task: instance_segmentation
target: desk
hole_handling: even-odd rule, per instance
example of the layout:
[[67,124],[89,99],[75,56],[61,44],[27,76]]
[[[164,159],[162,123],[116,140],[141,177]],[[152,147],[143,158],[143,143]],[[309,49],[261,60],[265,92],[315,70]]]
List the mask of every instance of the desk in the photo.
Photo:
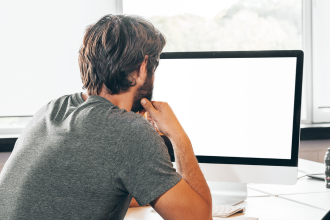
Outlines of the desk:
[[[284,185],[262,184],[248,184],[248,187],[257,191],[284,199],[292,201],[298,203],[311,207],[326,211],[330,210],[330,189],[325,187],[325,182],[313,179],[307,177],[303,177],[297,181],[297,185]],[[302,176],[308,173],[323,173],[325,169],[324,164],[319,163],[305,160],[299,158],[298,169],[298,176]]]
[[[242,216],[253,217],[257,217],[261,220],[320,220],[327,212],[307,206],[287,200],[271,196],[267,197],[248,197],[244,203],[237,205],[246,207],[246,212],[236,214],[231,217],[227,218],[213,217],[214,220],[221,219],[239,220]],[[129,209],[126,215],[125,220],[160,220],[162,219],[157,213],[153,212],[151,207],[134,207]]]
[[[219,219],[239,219],[243,216],[250,217],[256,217],[260,220],[320,220],[330,209],[330,189],[327,189],[324,182],[305,177],[298,180],[296,185],[285,185],[263,184],[248,184],[248,197],[246,201],[238,205],[246,207],[245,213],[239,213],[227,218],[212,217],[214,220]],[[124,220],[158,220],[162,219],[157,213],[153,212],[151,207],[135,207],[129,209]],[[320,163],[299,159],[298,176],[302,176],[308,173],[320,173],[324,172],[324,165]]]
[[[258,184],[248,184],[248,197],[246,201],[238,205],[246,207],[246,212],[236,214],[228,218],[224,218],[214,217],[214,219],[238,219],[243,216],[252,217],[256,217],[260,220],[319,220],[325,215],[330,208],[330,189],[325,188],[325,183],[305,177],[298,180],[297,184],[292,186],[288,185]],[[125,220],[138,220],[142,219],[147,220],[153,220],[162,219],[157,213],[152,211],[153,209],[150,207],[139,207],[129,208],[125,218]],[[322,164],[310,161],[299,159],[299,171],[298,176],[301,176],[307,173],[320,173],[324,171],[324,165]],[[0,153],[0,171],[10,155],[10,153]]]

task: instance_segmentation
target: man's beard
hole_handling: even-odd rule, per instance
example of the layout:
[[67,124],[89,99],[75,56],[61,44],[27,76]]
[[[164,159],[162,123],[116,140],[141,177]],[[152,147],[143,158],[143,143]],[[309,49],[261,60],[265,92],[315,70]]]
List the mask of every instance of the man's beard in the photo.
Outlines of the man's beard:
[[153,88],[153,81],[152,79],[153,77],[150,73],[150,76],[147,76],[147,78],[144,84],[139,88],[137,90],[134,96],[133,103],[131,110],[131,111],[135,112],[139,112],[143,110],[144,109],[140,102],[141,99],[144,98],[148,99],[150,102],[152,98]]

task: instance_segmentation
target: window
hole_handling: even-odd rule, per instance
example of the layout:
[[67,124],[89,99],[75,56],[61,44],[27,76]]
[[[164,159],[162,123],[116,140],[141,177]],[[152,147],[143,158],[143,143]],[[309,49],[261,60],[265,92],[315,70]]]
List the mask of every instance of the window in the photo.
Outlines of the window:
[[[111,13],[137,14],[147,18],[166,35],[168,42],[163,51],[244,50],[302,49],[305,53],[304,66],[304,80],[302,104],[302,123],[321,123],[330,122],[330,81],[329,74],[330,40],[329,15],[330,2],[323,0],[212,0],[169,0],[165,1],[155,0],[99,0],[82,3],[78,0],[67,1],[61,0],[54,3],[38,0],[20,1],[1,1],[0,6],[1,29],[3,33],[0,44],[1,82],[0,91],[2,95],[0,99],[0,134],[7,133],[15,133],[26,125],[33,114],[42,106],[49,101],[60,96],[81,91],[81,86],[77,61],[77,54],[86,26],[94,22],[103,15]],[[61,18],[57,16],[60,12]]]
[[312,81],[313,79],[313,94],[312,98],[313,102],[312,108],[313,116],[313,123],[330,122],[330,61],[329,63],[330,55],[330,16],[329,12],[330,6],[330,1],[322,0],[314,0],[312,6],[312,57],[313,63],[312,68],[313,76]]
[[[154,0],[123,0],[123,14],[137,14],[151,21],[158,29],[164,33],[167,38],[167,43],[163,52],[191,51],[225,51],[256,50],[303,50],[303,0],[264,0],[260,1],[250,0],[233,0],[229,1],[207,0],[196,0],[187,2],[183,0],[169,0],[165,2],[161,1],[156,5]],[[303,89],[302,108],[302,113],[301,118],[303,122],[307,122],[308,118],[305,85]]]
[[22,130],[28,123],[31,119],[33,117],[29,116],[23,116],[17,117],[0,117],[0,135],[3,134],[19,134]]
[[0,1],[0,18],[2,22],[0,24],[1,31],[0,52],[1,80],[0,92],[0,134],[18,134],[26,125],[31,118],[33,114],[50,101],[61,96],[83,91],[78,63],[78,52],[81,45],[85,30],[87,26],[95,22],[103,16],[110,13],[115,14],[118,6],[116,0],[102,0],[88,1],[72,0],[68,1],[64,0],[53,1],[33,0],[28,1],[24,0],[8,1]]
[[283,1],[273,0],[260,1],[248,0],[233,1],[202,0],[188,1],[172,0],[156,4],[154,0],[144,0],[140,1],[130,0],[123,0],[123,10],[124,14],[135,14],[143,16],[149,20],[160,30],[166,35],[168,42],[163,52],[188,51],[197,51],[260,50],[302,49],[302,0],[287,0]]

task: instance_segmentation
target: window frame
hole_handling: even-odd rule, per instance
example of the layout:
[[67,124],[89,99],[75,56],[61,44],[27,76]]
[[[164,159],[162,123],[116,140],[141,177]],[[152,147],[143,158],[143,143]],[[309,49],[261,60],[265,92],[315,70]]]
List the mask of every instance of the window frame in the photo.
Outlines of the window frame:
[[311,13],[312,17],[311,19],[312,23],[311,25],[312,29],[311,33],[312,33],[312,66],[312,94],[313,98],[312,107],[312,124],[321,124],[330,123],[330,111],[329,102],[327,101],[325,105],[323,104],[325,99],[329,101],[328,97],[330,94],[329,86],[324,83],[329,82],[328,71],[329,67],[329,63],[324,57],[328,58],[329,54],[329,45],[327,37],[329,37],[330,33],[329,29],[323,27],[329,27],[329,20],[327,20],[328,16],[324,14],[326,14],[325,10],[329,9],[330,5],[328,1],[314,0],[310,0]]
[[116,0],[116,13],[120,15],[123,15],[123,0]]
[[[15,137],[18,133],[19,134],[23,131],[24,127],[9,127],[7,128],[0,128],[0,139],[1,137],[1,136],[5,136],[5,137],[14,135]],[[0,121],[1,119],[1,118],[14,117],[21,117],[19,118],[28,117],[33,117],[33,115],[28,115],[30,116],[0,116]]]
[[304,52],[304,61],[303,84],[303,94],[305,93],[305,97],[303,96],[301,97],[304,99],[306,110],[305,108],[306,114],[306,118],[300,121],[303,124],[313,124],[313,114],[312,110],[313,98],[312,75],[312,0],[302,0],[302,29],[302,33],[303,43],[302,47]]

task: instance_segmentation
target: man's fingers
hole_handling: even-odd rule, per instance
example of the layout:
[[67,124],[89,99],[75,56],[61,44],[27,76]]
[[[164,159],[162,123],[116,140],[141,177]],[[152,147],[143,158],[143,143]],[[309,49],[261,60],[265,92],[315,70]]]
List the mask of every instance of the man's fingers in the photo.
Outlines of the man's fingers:
[[146,116],[147,120],[150,120],[148,121],[152,120],[152,119],[151,115],[147,112],[145,116]]
[[157,110],[156,110],[150,101],[145,98],[141,99],[141,104],[144,108],[151,116],[156,113]]
[[143,110],[139,111],[138,115],[139,114],[142,115],[143,117],[146,111],[144,108]]

